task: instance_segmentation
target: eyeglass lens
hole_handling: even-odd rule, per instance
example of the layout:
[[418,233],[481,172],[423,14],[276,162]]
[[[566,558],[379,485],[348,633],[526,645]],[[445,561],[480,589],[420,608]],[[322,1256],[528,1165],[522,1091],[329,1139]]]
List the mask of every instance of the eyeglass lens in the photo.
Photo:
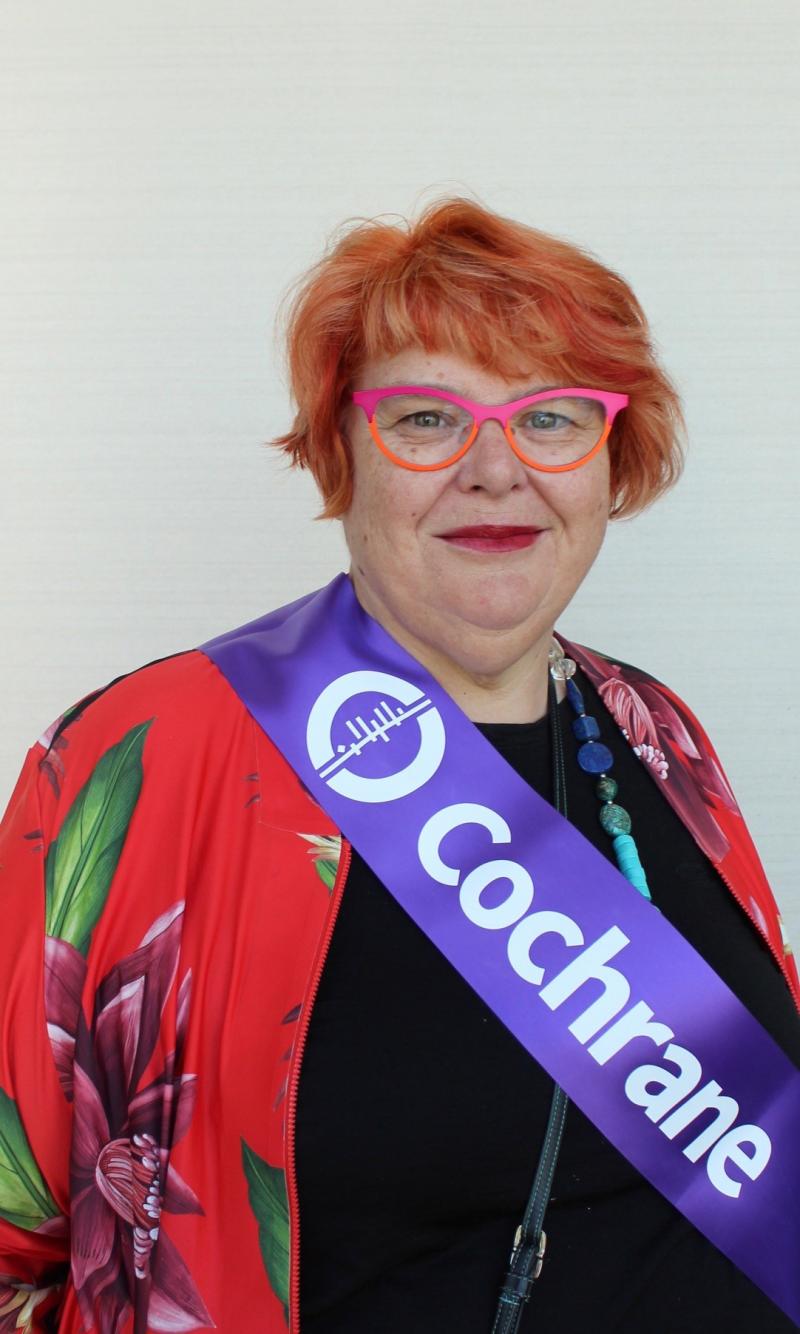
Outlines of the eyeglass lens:
[[[456,403],[422,394],[384,396],[375,408],[375,424],[381,440],[388,451],[403,461],[425,465],[443,464],[460,451],[474,429],[474,416]],[[592,450],[601,438],[606,426],[606,412],[603,403],[589,398],[558,396],[522,406],[508,421],[518,451],[534,463],[551,467],[577,462]]]

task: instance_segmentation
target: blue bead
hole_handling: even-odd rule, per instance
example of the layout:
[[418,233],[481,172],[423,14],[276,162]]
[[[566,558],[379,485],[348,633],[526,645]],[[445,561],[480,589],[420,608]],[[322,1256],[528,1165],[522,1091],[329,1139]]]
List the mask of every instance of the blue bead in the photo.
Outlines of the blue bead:
[[607,772],[613,765],[613,756],[608,747],[601,743],[588,741],[579,748],[577,755],[578,764],[587,773],[596,774]]
[[595,718],[587,715],[582,715],[572,721],[572,729],[576,738],[580,740],[594,740],[600,737],[600,731],[599,726]]
[[584,713],[584,703],[582,693],[572,679],[568,679],[566,683],[567,695],[571,705],[579,713]]

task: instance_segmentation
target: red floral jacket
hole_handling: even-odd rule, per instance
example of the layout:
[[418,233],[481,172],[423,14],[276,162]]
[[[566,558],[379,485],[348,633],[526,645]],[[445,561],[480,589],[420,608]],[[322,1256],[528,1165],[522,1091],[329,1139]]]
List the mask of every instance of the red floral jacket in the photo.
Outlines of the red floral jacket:
[[[294,1132],[300,1063],[310,1015],[345,883],[351,850],[211,662],[198,651],[143,667],[76,705],[31,748],[0,830],[0,1015],[0,1331],[98,1329],[101,1334],[215,1328],[235,1334],[299,1331],[300,1220],[296,1185]],[[684,703],[649,676],[562,641],[599,690],[607,709],[766,942],[797,998],[799,981],[764,874],[710,741]]]

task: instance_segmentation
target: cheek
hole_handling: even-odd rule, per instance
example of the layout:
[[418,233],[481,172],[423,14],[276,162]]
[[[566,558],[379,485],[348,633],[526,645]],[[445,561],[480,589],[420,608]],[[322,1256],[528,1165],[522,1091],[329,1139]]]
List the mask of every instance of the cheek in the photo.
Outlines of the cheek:
[[387,538],[395,545],[411,545],[419,539],[421,525],[435,503],[442,489],[442,481],[425,478],[386,462],[385,467],[382,457],[378,456],[356,470],[352,503],[349,511],[343,518],[346,534],[354,539],[366,540],[369,535],[376,541],[381,537]]
[[364,470],[355,480],[353,499],[350,509],[343,519],[346,540],[351,552],[369,547],[373,560],[385,548],[393,548],[401,545],[413,535],[419,511],[419,504],[406,493],[402,480],[386,474],[380,469],[369,468]]
[[575,490],[573,496],[573,513],[577,523],[591,521],[593,529],[604,528],[607,520],[610,506],[610,483],[607,456],[601,456],[586,468],[585,475],[581,476],[579,471],[575,478]]
[[561,534],[566,550],[572,551],[572,559],[580,565],[592,561],[600,548],[606,531],[610,501],[608,467],[600,465],[597,469],[588,464],[586,469],[554,479],[557,484],[549,486],[547,496],[548,502],[560,521]]

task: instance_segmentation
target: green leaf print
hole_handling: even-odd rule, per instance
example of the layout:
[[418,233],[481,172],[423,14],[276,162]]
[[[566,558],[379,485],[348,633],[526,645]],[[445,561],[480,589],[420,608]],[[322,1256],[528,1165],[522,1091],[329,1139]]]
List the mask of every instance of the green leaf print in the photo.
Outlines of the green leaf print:
[[315,861],[315,867],[321,879],[331,893],[334,886],[338,865],[338,863],[332,860],[321,858]]
[[333,891],[341,854],[341,835],[322,836],[298,833],[299,837],[312,845],[309,850],[313,859],[315,868],[320,878],[327,888],[329,892]]
[[285,1321],[289,1324],[289,1231],[288,1204],[284,1172],[260,1157],[242,1140],[243,1167],[248,1184],[249,1201],[259,1227],[259,1239],[262,1257],[268,1280],[273,1291],[283,1306]]
[[88,949],[91,934],[103,910],[142,784],[142,752],[147,731],[154,719],[134,727],[102,756],[70,807],[57,838],[49,848],[46,861],[46,934],[66,940],[84,955]]
[[33,1232],[46,1220],[58,1217],[60,1212],[49,1192],[33,1156],[14,1101],[0,1088],[0,1216],[17,1226]]

